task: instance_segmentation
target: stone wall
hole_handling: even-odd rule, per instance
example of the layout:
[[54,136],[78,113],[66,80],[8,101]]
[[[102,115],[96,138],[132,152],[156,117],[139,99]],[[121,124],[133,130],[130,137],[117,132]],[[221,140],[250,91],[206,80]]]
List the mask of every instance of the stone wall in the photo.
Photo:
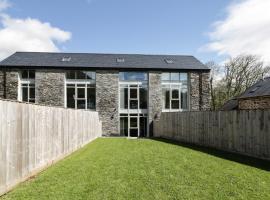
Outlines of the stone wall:
[[55,71],[43,70],[45,71],[37,70],[36,69],[35,85],[36,99],[36,103],[47,105],[58,106],[64,106],[65,92],[65,74],[63,70],[61,71],[53,70]]
[[210,94],[210,73],[206,72],[208,73],[201,73],[201,87],[200,91],[201,91],[200,97],[201,99],[200,106],[200,110],[204,111],[205,110],[210,110],[211,95]]
[[249,109],[270,109],[270,98],[269,96],[267,97],[255,97],[247,99],[239,99],[239,105],[238,105],[240,110]]
[[189,72],[190,90],[190,109],[191,111],[208,110],[210,109],[210,89],[209,72],[191,72],[190,74]]
[[0,98],[4,98],[4,71],[2,70],[0,70]]
[[114,70],[97,70],[96,73],[96,110],[99,114],[102,124],[103,135],[108,136],[116,135],[120,135],[119,126],[119,119],[118,115],[119,111],[118,100],[119,102],[118,81],[119,83],[118,71]]
[[149,72],[149,84],[148,88],[149,92],[148,109],[149,117],[148,116],[149,126],[149,135],[152,136],[153,134],[153,122],[154,120],[158,120],[161,114],[162,110],[162,95],[161,76],[161,72],[156,72],[152,71],[154,72]]
[[8,70],[10,71],[6,71],[6,99],[17,100],[18,98],[18,80],[19,74],[18,70]]

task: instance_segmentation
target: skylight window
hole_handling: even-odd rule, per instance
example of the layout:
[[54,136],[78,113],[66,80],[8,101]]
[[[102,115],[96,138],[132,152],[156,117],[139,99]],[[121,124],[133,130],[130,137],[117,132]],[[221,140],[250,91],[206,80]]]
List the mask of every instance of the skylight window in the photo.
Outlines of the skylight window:
[[169,58],[163,60],[168,64],[173,64],[175,62],[171,59],[167,59]]
[[123,58],[117,58],[116,61],[118,63],[124,63],[125,61],[125,59]]
[[62,60],[62,62],[70,62],[71,61],[71,57],[63,57]]

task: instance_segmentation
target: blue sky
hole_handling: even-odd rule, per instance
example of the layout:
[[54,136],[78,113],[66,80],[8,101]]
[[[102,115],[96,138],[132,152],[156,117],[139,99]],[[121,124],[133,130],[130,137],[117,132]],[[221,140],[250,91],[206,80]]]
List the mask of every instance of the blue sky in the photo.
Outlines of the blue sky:
[[[225,20],[228,15],[225,11],[228,6],[232,4],[232,1],[224,0],[163,0],[53,0],[29,0],[25,1],[19,0],[8,0],[10,6],[1,12],[13,19],[20,19],[25,20],[28,18],[34,19],[43,24],[48,21],[51,26],[72,34],[61,41],[59,38],[55,39],[49,38],[49,42],[53,42],[56,47],[59,51],[72,52],[124,53],[170,54],[190,54],[195,56],[204,62],[211,60],[219,62],[225,57],[217,55],[221,52],[217,50],[210,52],[199,49],[211,42],[208,33],[215,31],[213,25],[216,21]],[[8,21],[5,26],[12,27]],[[21,47],[17,50],[25,50]]]

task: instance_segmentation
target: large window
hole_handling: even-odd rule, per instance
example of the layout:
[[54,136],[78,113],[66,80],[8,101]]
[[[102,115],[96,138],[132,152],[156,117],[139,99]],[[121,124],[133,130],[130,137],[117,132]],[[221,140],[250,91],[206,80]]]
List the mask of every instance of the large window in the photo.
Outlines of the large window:
[[163,106],[163,111],[177,111],[188,110],[188,77],[187,73],[167,72],[166,73],[162,73],[162,86]]
[[35,103],[35,71],[33,70],[22,70],[19,76],[19,95],[18,99],[21,101]]
[[95,72],[89,71],[68,71],[66,74],[66,107],[70,108],[95,110],[96,106],[96,97],[95,76]]

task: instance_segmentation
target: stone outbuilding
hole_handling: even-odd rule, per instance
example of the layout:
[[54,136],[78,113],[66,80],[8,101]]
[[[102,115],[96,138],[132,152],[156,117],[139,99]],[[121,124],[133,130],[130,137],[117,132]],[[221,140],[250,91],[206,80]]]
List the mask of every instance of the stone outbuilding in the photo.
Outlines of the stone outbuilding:
[[243,93],[240,95],[230,100],[225,103],[221,110],[233,110],[240,109],[238,110],[257,109],[270,109],[270,77],[268,77],[258,81],[258,82],[249,88]]
[[74,53],[51,53],[29,52],[17,52],[0,63],[0,98],[9,99],[33,103],[77,109],[94,110],[98,112],[102,123],[104,135],[109,136],[146,137],[151,136],[153,120],[157,120],[162,112],[170,112],[191,111],[208,110],[210,106],[209,83],[209,69],[193,56],[169,55],[114,54]]

